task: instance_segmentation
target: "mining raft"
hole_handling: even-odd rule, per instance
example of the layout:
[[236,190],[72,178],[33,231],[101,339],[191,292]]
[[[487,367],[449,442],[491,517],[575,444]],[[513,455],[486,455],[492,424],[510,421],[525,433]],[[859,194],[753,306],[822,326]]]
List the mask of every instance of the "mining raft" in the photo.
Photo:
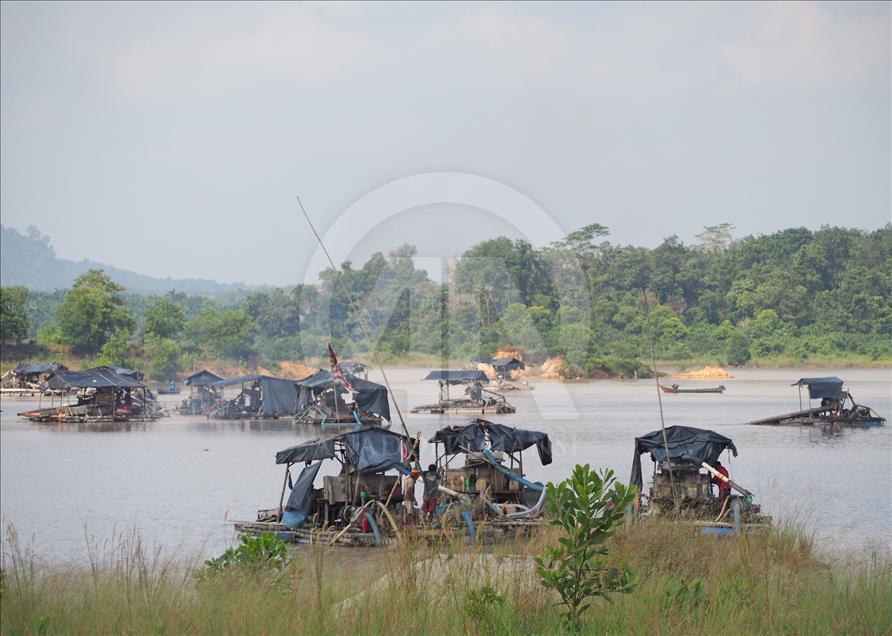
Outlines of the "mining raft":
[[330,371],[321,369],[314,374],[295,383],[298,394],[296,413],[292,419],[293,423],[325,427],[364,426],[390,426],[391,419],[387,388],[345,370],[342,376],[346,383],[336,378]]
[[91,422],[119,422],[150,421],[156,419],[159,415],[154,398],[145,385],[138,380],[141,376],[138,372],[120,367],[100,367],[83,371],[64,371],[58,368],[47,380],[44,386],[50,393],[50,407],[43,407],[42,400],[37,409],[18,413],[33,422],[46,423]]
[[[368,546],[383,545],[400,532],[396,520],[402,500],[399,469],[408,472],[404,465],[411,460],[414,443],[407,437],[379,427],[366,427],[298,444],[276,453],[276,463],[286,467],[278,507],[258,511],[257,520],[235,522],[237,532],[252,534],[274,532],[279,538],[290,542],[353,546]],[[314,483],[323,463],[333,459],[338,472],[322,476],[321,488],[315,487]],[[304,465],[296,480],[292,480],[292,467]]]
[[47,379],[57,370],[67,370],[65,366],[58,363],[23,363],[6,372],[0,379],[0,393],[4,396],[29,396],[48,395],[53,392],[44,386]]
[[[630,481],[639,490],[631,511],[633,517],[663,517],[701,527],[704,533],[724,534],[770,528],[771,518],[761,514],[759,505],[753,503],[753,494],[724,474],[720,465],[720,455],[726,451],[736,457],[737,450],[732,440],[713,431],[685,426],[671,426],[636,438]],[[644,491],[641,454],[649,454],[653,462],[652,482],[648,491]],[[717,495],[711,488],[720,481],[725,483],[725,488],[719,486]],[[723,490],[728,494],[722,497]]]
[[[411,413],[436,414],[512,414],[516,412],[515,407],[508,403],[504,396],[483,387],[484,384],[489,384],[490,380],[484,372],[479,370],[433,370],[423,380],[438,382],[439,392],[439,399],[435,404],[420,405],[411,409]],[[463,398],[452,398],[450,394],[450,386],[465,385]]]
[[[884,425],[886,420],[870,407],[856,403],[850,392],[843,387],[844,381],[837,377],[816,377],[812,378],[801,378],[790,386],[798,386],[800,410],[793,412],[748,422],[754,425],[844,426],[867,428]],[[808,397],[808,408],[803,408],[802,392],[805,387]],[[811,402],[820,400],[820,404],[813,407]]]
[[[383,546],[410,533],[419,540],[434,541],[446,539],[488,542],[504,541],[541,525],[546,491],[542,484],[525,479],[521,452],[536,445],[543,465],[551,462],[551,445],[546,433],[517,429],[478,419],[465,425],[440,429],[433,437],[437,462],[422,474],[419,464],[419,441],[379,427],[367,427],[301,443],[277,453],[275,463],[286,466],[278,507],[258,511],[256,521],[235,521],[235,529],[242,534],[272,533],[289,542],[365,547]],[[404,490],[409,479],[428,482],[437,494],[428,507],[416,512],[416,503]],[[320,488],[314,485],[326,460],[334,460],[336,474],[323,474]],[[293,481],[292,468],[304,464],[302,470]]]
[[544,484],[527,480],[524,472],[523,451],[535,446],[542,466],[552,463],[551,441],[545,432],[514,428],[482,419],[475,419],[462,426],[450,426],[439,429],[429,441],[434,444],[438,473],[445,483],[439,489],[452,500],[437,507],[436,516],[444,521],[451,509],[457,510],[467,525],[470,539],[475,540],[482,530],[490,540],[507,535],[520,534],[542,524],[546,494]]
[[189,387],[189,395],[178,408],[180,413],[192,415],[207,415],[217,404],[221,398],[219,390],[215,387],[216,383],[224,381],[224,378],[206,369],[202,369],[184,379],[185,385]]

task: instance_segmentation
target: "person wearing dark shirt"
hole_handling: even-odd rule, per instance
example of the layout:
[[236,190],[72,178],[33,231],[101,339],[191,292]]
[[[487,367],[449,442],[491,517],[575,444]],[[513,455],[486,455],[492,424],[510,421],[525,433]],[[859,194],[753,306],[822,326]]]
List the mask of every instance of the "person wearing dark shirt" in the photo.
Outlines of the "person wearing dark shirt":
[[426,472],[422,476],[424,486],[422,511],[429,518],[433,517],[438,503],[438,490],[440,478],[438,473],[436,464],[430,464]]

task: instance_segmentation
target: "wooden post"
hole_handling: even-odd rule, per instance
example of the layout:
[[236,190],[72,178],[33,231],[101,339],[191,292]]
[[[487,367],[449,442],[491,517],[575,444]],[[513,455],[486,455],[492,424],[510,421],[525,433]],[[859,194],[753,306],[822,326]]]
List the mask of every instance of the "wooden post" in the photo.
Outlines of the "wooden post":
[[287,485],[290,469],[291,463],[288,463],[286,466],[285,476],[283,482],[283,484],[280,496],[279,509],[279,519],[281,520],[283,513],[283,507],[285,490]]

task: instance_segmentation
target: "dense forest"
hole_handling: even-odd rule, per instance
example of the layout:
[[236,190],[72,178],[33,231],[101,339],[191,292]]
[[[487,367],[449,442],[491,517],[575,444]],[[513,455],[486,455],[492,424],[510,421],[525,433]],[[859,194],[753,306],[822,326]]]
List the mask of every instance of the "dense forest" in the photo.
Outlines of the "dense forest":
[[494,353],[500,345],[521,346],[534,362],[561,355],[568,375],[628,375],[647,372],[652,337],[660,360],[682,362],[714,362],[739,366],[750,362],[871,361],[892,359],[892,224],[872,232],[834,227],[788,229],[772,234],[731,240],[731,225],[707,227],[691,247],[672,236],[654,249],[610,244],[606,227],[594,224],[580,229],[540,250],[525,242],[501,237],[476,244],[455,261],[447,284],[436,283],[414,265],[415,248],[405,244],[386,256],[377,252],[360,268],[344,262],[340,273],[324,270],[318,284],[205,297],[172,291],[162,296],[134,295],[97,269],[81,275],[70,290],[47,293],[6,286],[2,293],[4,343],[28,337],[47,350],[64,346],[72,354],[120,364],[143,362],[155,377],[169,377],[198,360],[220,358],[255,364],[323,355],[329,341],[344,356],[364,356],[375,350],[383,359],[397,360],[425,354],[456,362]]

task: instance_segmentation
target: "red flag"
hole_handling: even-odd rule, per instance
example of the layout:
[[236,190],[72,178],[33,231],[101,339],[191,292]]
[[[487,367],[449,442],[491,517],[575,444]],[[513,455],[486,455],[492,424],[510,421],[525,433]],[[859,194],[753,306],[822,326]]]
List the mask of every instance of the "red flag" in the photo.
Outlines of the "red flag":
[[341,384],[343,388],[353,394],[359,393],[351,384],[337,359],[336,355],[331,345],[329,343],[328,348],[331,364],[331,372],[334,379]]

